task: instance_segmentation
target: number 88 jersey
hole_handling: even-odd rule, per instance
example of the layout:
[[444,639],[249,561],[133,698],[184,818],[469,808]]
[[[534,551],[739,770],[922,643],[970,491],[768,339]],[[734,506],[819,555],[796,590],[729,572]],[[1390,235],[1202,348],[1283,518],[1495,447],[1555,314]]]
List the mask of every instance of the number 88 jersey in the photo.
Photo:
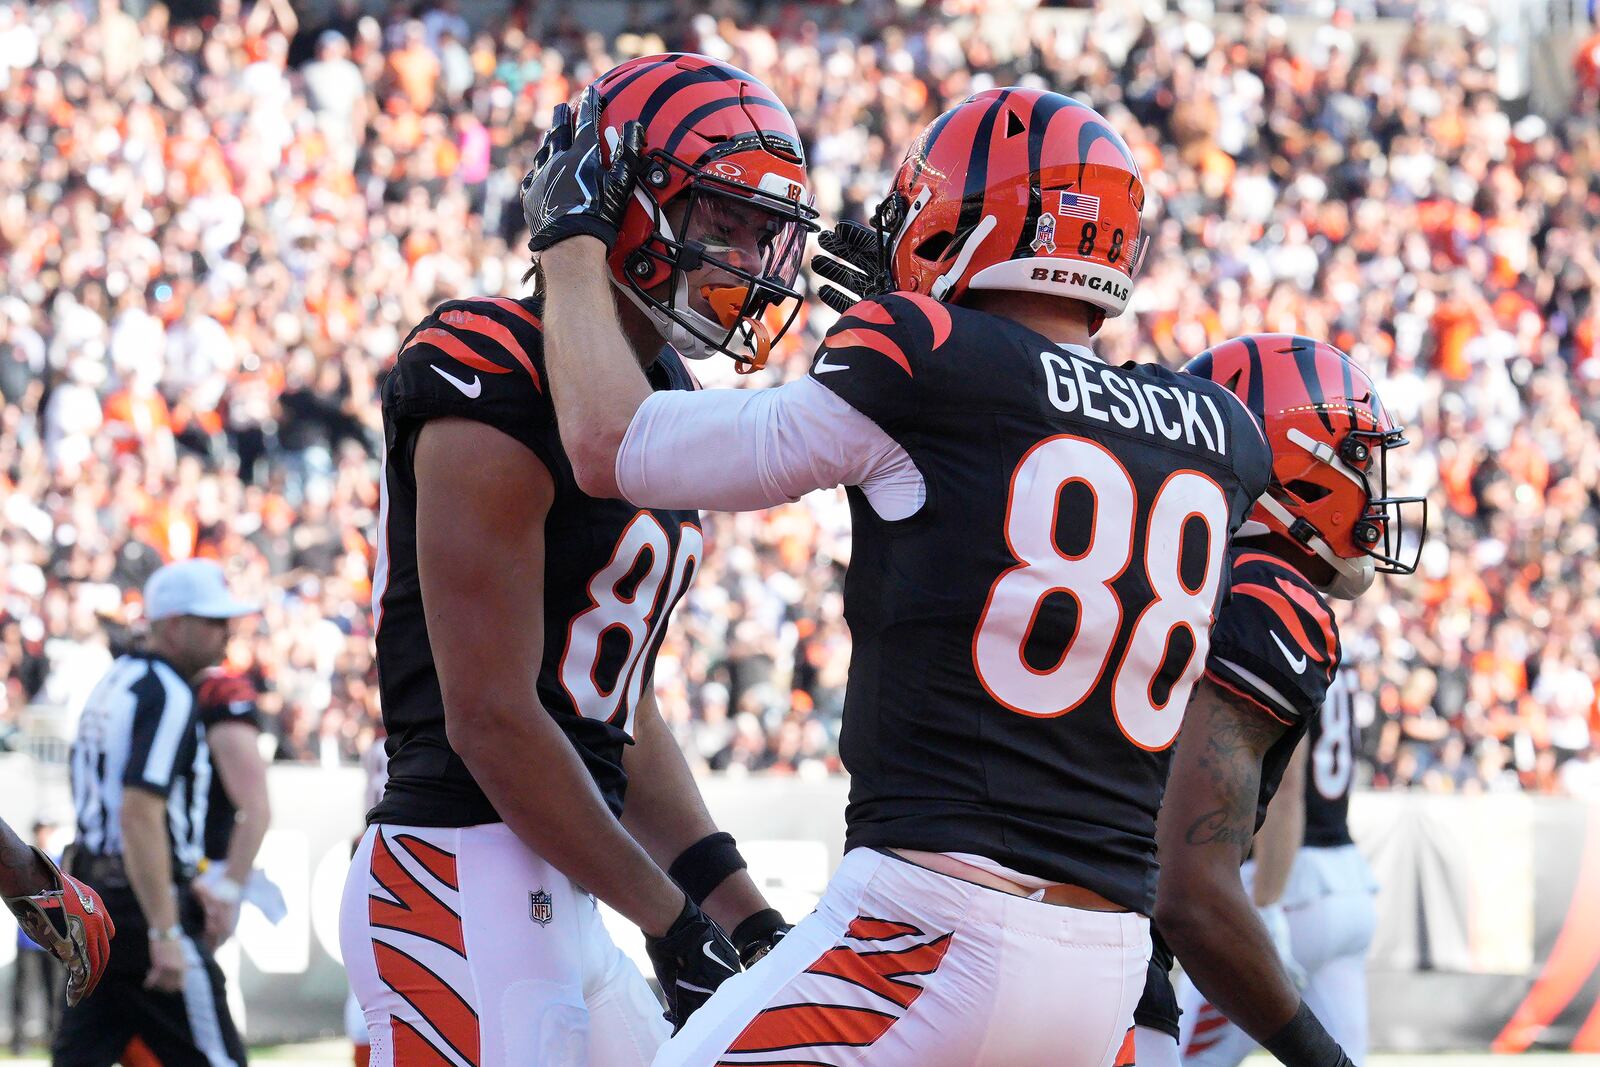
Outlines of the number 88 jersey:
[[1011,320],[909,294],[896,294],[855,304],[828,336],[812,368],[813,377],[875,423],[909,455],[925,482],[925,503],[911,518],[884,521],[861,488],[850,489],[855,539],[844,604],[855,644],[840,747],[852,781],[847,844],[976,854],[1028,876],[1083,885],[1132,910],[1150,911],[1155,881],[1154,826],[1166,775],[1166,755],[1206,660],[1210,625],[1227,586],[1227,543],[1266,484],[1272,459],[1258,425],[1232,394],[1211,382],[1146,364],[1106,365],[1086,349],[1058,345]]
[[[368,815],[370,822],[423,826],[464,826],[499,821],[499,817],[447,740],[443,704],[426,625],[416,558],[417,489],[411,459],[419,431],[431,419],[451,417],[479,421],[505,433],[530,449],[551,474],[556,494],[545,521],[544,653],[537,681],[538,698],[572,743],[614,814],[621,811],[626,782],[622,755],[672,609],[692,582],[703,552],[697,511],[640,509],[621,501],[589,498],[578,488],[561,444],[544,374],[540,306],[533,300],[481,298],[445,303],[412,331],[382,387],[385,452],[373,601],[381,701],[390,761],[384,796]],[[656,389],[692,389],[695,383],[674,352],[666,349],[647,373]]]

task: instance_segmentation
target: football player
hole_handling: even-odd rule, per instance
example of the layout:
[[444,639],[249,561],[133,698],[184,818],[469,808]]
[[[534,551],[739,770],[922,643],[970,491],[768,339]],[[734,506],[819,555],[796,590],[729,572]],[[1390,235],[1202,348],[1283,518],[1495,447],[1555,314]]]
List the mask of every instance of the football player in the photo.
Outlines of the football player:
[[[1231,559],[1232,597],[1214,625],[1206,675],[1197,688],[1177,744],[1158,828],[1161,868],[1156,917],[1161,937],[1175,950],[1190,980],[1216,1008],[1201,1012],[1196,995],[1183,1025],[1186,1053],[1208,1064],[1237,1051],[1235,1062],[1257,1041],[1285,1063],[1321,1067],[1350,1062],[1342,1042],[1358,1034],[1330,1035],[1280,959],[1287,956],[1280,909],[1277,936],[1255,916],[1254,903],[1276,904],[1282,880],[1252,898],[1238,872],[1297,746],[1323,712],[1341,660],[1337,630],[1327,597],[1351,599],[1369,587],[1375,573],[1413,573],[1426,529],[1426,501],[1387,494],[1387,453],[1406,443],[1403,430],[1393,423],[1369,377],[1338,349],[1303,337],[1259,334],[1227,341],[1191,360],[1185,371],[1230,387],[1262,421],[1274,451],[1273,482],[1237,535]],[[1158,948],[1138,1018],[1136,1050],[1139,1067],[1177,1067],[1179,1024],[1167,971],[1172,959]]]
[[[1286,774],[1268,811],[1268,825],[1287,811],[1299,814],[1291,864],[1276,889],[1262,887],[1261,834],[1252,853],[1254,898],[1258,906],[1272,902],[1278,913],[1274,938],[1308,1004],[1358,1067],[1366,1060],[1368,1011],[1365,957],[1376,927],[1375,880],[1350,834],[1348,814],[1358,730],[1352,708],[1358,691],[1357,670],[1342,663],[1289,768],[1299,775]],[[1257,1046],[1254,1040],[1225,1018],[1186,977],[1180,982],[1181,1027],[1178,1037],[1184,1063],[1233,1067]]]
[[[382,388],[385,449],[373,607],[389,776],[352,863],[340,916],[342,953],[370,1033],[372,1064],[647,1064],[667,1032],[659,1002],[601,925],[597,897],[637,924],[679,1023],[722,980],[783,933],[782,917],[765,906],[730,835],[717,833],[650,692],[654,660],[670,612],[694,579],[703,552],[698,513],[688,508],[642,508],[585,493],[558,436],[545,367],[540,300],[487,297],[446,302],[411,332]],[[789,112],[751,75],[702,57],[678,54],[637,58],[602,75],[595,87],[660,162],[623,207],[610,278],[634,298],[625,308],[627,357],[647,391],[688,391],[695,386],[680,357],[697,346],[743,352],[742,343],[708,316],[729,297],[726,278],[773,247],[774,233],[800,248],[809,219],[801,144]],[[753,317],[793,293],[798,255],[790,254],[732,301]],[[720,208],[737,189],[737,221]]]
[[1154,829],[1169,747],[1205,660],[1212,614],[1222,594],[1228,541],[1268,482],[1271,456],[1254,418],[1224,386],[1150,365],[1109,366],[1093,354],[1092,334],[1127,304],[1142,246],[1143,185],[1128,147],[1095,110],[1057,93],[1000,88],[975,95],[940,117],[915,140],[877,217],[890,292],[855,303],[827,335],[808,376],[778,388],[653,395],[630,360],[602,278],[616,219],[607,206],[653,158],[629,159],[627,124],[586,100],[531,182],[561,214],[532,233],[549,286],[548,350],[552,392],[576,479],[590,494],[666,506],[752,509],[778,505],[819,487],[848,486],[855,546],[844,595],[855,646],[840,746],[852,776],[845,858],[817,908],[753,970],[730,980],[657,1058],[657,1065],[773,1062],[1104,1067],[1124,1040],[1144,978],[1155,875]]
[[116,927],[95,890],[65,873],[40,848],[27,846],[6,823],[0,820],[0,898],[16,918],[23,931],[42,948],[54,955],[67,969],[67,1000],[73,1006],[91,993],[105,972]]

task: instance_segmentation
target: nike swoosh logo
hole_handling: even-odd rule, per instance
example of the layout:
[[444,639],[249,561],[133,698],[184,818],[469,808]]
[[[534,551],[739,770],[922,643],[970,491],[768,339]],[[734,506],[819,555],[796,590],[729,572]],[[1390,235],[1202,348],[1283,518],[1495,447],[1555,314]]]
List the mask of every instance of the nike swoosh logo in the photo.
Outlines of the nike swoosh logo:
[[702,942],[702,951],[708,958],[718,965],[732,972],[737,970],[712,951],[711,944]]
[[462,380],[452,375],[438,366],[430,364],[431,368],[469,399],[475,399],[481,394],[482,388],[481,379],[475,374],[470,383]]
[[1304,673],[1307,665],[1307,656],[1295,656],[1283,642],[1275,631],[1269,631],[1271,638],[1296,674]]
[[812,370],[814,374],[821,374],[830,372],[848,370],[848,366],[844,365],[829,363],[828,360],[832,353],[825,352],[822,356],[817,359],[813,365]]

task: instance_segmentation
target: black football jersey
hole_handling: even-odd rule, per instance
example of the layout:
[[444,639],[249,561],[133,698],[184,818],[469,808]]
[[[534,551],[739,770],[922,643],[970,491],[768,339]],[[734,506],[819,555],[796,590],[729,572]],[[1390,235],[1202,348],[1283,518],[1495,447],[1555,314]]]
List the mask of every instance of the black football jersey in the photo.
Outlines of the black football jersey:
[[1341,650],[1336,623],[1326,599],[1300,572],[1275,556],[1243,547],[1231,553],[1231,597],[1214,626],[1206,671],[1213,681],[1243,697],[1289,728],[1264,756],[1257,823],[1258,828],[1296,745],[1318,719],[1330,686],[1337,675]]
[[[255,687],[247,677],[219,669],[206,672],[195,688],[196,714],[202,727],[208,732],[214,726],[230,722],[242,723],[258,731],[262,728]],[[213,768],[204,834],[204,854],[209,861],[222,861],[226,858],[238,812],[227,792],[222,774]]]
[[926,503],[909,519],[883,521],[859,489],[849,489],[855,540],[844,596],[854,647],[840,744],[851,778],[847,845],[973,852],[1030,875],[1083,885],[1130,909],[1149,912],[1155,883],[1154,827],[1171,743],[1205,660],[1210,624],[1225,587],[1226,545],[1270,475],[1270,453],[1252,416],[1225,388],[1151,364],[1107,365],[1085,349],[1064,347],[1007,319],[909,294],[894,294],[855,304],[828,335],[810,373],[903,446],[926,481]]
[[[1340,662],[1341,648],[1334,616],[1324,597],[1298,571],[1274,555],[1239,547],[1230,552],[1231,592],[1214,625],[1206,672],[1209,678],[1288,727],[1263,758],[1256,823],[1260,827],[1296,745],[1308,730],[1317,731]],[[1178,1036],[1178,1008],[1169,975],[1173,957],[1157,929],[1153,931],[1153,952],[1145,989],[1135,1013],[1136,1023]]]
[[[384,795],[368,816],[370,822],[457,827],[499,821],[499,817],[447,740],[443,707],[426,626],[416,559],[416,488],[412,459],[418,432],[429,419],[452,417],[484,422],[528,447],[549,470],[556,496],[546,519],[545,646],[537,687],[539,699],[575,747],[613,812],[620,813],[626,784],[622,747],[631,741],[633,712],[649,680],[671,610],[692,581],[703,552],[698,512],[640,509],[621,501],[594,499],[579,491],[560,441],[544,371],[539,303],[529,299],[481,298],[444,303],[410,333],[382,387],[385,450],[378,555],[373,592],[378,670],[390,768]],[[647,373],[656,389],[692,389],[696,383],[675,353],[666,348]]]
[[1342,666],[1329,687],[1320,715],[1313,718],[1309,734],[1309,755],[1306,777],[1305,829],[1303,842],[1306,847],[1340,847],[1353,843],[1348,824],[1348,810],[1353,782],[1358,733],[1354,712],[1358,672]]

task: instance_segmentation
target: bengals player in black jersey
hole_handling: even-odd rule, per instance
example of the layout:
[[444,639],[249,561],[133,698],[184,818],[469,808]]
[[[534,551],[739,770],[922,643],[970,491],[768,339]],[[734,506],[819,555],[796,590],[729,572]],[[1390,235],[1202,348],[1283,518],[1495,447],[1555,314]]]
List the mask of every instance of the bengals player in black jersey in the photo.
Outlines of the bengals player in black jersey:
[[[647,1064],[667,1032],[658,1001],[600,924],[596,897],[641,927],[673,1018],[680,1023],[725,978],[783,934],[783,918],[766,907],[729,835],[717,833],[650,692],[655,659],[670,612],[694,580],[703,552],[698,514],[690,508],[642,508],[585,494],[558,433],[546,370],[541,300],[486,297],[448,301],[410,332],[383,386],[384,472],[373,608],[390,777],[351,865],[341,916],[343,957],[371,1034],[372,1064]],[[611,281],[633,297],[625,311],[628,358],[648,391],[694,390],[683,356],[762,349],[755,336],[719,326],[716,308],[727,302],[751,312],[794,294],[798,252],[743,289],[728,278],[771,249],[774,231],[797,250],[809,221],[803,151],[791,116],[751,75],[700,56],[673,54],[635,59],[601,76],[593,90],[661,160],[620,209]],[[548,207],[532,187],[525,206],[535,218]],[[729,189],[738,190],[738,220],[727,210]],[[694,240],[695,260],[677,253]]]
[[1238,534],[1231,555],[1231,598],[1216,620],[1205,677],[1195,690],[1176,746],[1158,827],[1161,868],[1156,911],[1158,945],[1138,1019],[1137,1062],[1143,1067],[1176,1067],[1179,1024],[1162,938],[1175,950],[1189,977],[1218,1012],[1188,1020],[1185,1035],[1198,1056],[1213,1048],[1228,1018],[1286,1064],[1324,1067],[1350,1061],[1302,998],[1281,960],[1284,954],[1258,916],[1238,873],[1296,748],[1321,711],[1341,658],[1337,628],[1326,597],[1353,598],[1369,587],[1375,573],[1413,573],[1426,529],[1426,501],[1387,494],[1387,452],[1406,443],[1403,430],[1392,422],[1370,378],[1339,350],[1305,337],[1258,334],[1225,342],[1191,360],[1186,372],[1227,385],[1261,419],[1274,450],[1273,481]]
[[[851,305],[827,336],[806,377],[771,390],[709,390],[661,404],[631,366],[602,280],[606,247],[559,226],[534,228],[549,286],[551,387],[577,478],[595,494],[663,505],[748,509],[772,506],[819,487],[847,486],[855,535],[844,608],[855,641],[840,746],[852,776],[845,857],[817,909],[752,970],[729,981],[657,1058],[658,1067],[722,1062],[1103,1067],[1124,1039],[1145,974],[1155,874],[1154,833],[1168,748],[1205,662],[1211,621],[1224,590],[1227,543],[1267,484],[1271,457],[1256,420],[1224,386],[1152,365],[1107,366],[1091,349],[1095,330],[1127,305],[1142,246],[1143,187],[1129,148],[1094,109],[1056,93],[1012,88],[980,93],[935,120],[911,146],[880,216],[878,271],[889,288]],[[608,186],[627,187],[627,166],[587,173],[562,217],[603,216]],[[603,137],[580,120],[569,137],[577,169]]]

